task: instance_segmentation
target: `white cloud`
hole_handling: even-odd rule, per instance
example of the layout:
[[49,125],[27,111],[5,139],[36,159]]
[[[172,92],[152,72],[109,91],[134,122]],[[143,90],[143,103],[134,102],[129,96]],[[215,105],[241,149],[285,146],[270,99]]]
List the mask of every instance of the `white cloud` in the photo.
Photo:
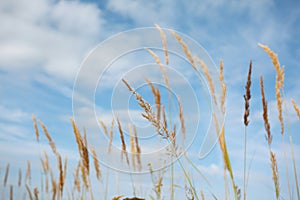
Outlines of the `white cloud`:
[[1,105],[0,106],[0,119],[5,121],[14,122],[22,122],[22,121],[30,119],[30,114],[25,112],[18,108],[13,108],[15,109],[5,107]]
[[[2,44],[0,48],[0,68],[6,71],[17,70],[22,70],[26,71],[29,67],[44,71],[54,77],[71,81],[73,80],[82,59],[86,51],[90,49],[98,39],[102,30],[102,26],[105,21],[102,19],[101,12],[95,5],[82,3],[75,1],[66,1],[52,2],[47,0],[39,1],[32,0],[35,2],[29,3],[14,1],[2,1],[0,5],[1,12],[0,17],[2,29],[0,40]],[[33,3],[35,6],[31,6]]]

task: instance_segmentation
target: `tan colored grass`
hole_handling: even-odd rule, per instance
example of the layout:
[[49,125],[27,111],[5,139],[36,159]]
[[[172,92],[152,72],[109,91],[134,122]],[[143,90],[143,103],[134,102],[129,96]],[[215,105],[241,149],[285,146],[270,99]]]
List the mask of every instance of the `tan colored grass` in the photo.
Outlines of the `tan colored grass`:
[[25,185],[28,181],[29,179],[29,185],[31,182],[31,165],[29,160],[27,160],[27,167],[25,177]]
[[141,149],[139,145],[137,133],[136,127],[133,125],[133,132],[135,141],[135,145],[136,151],[135,149],[136,154],[136,158],[138,166],[138,170],[140,171],[142,167],[141,158]]
[[52,138],[47,129],[45,125],[40,121],[41,122],[39,122],[44,132],[44,133],[48,140],[50,146],[52,150],[55,155],[57,154],[56,146]]
[[82,162],[80,166],[81,173],[81,177],[85,187],[88,189],[89,187],[88,176],[87,178],[88,174],[86,168]]
[[179,111],[179,115],[181,127],[181,131],[183,140],[184,140],[186,136],[186,132],[185,123],[184,117],[182,104],[179,96],[178,99],[178,103]]
[[271,167],[272,169],[272,176],[275,188],[276,195],[276,199],[279,199],[280,193],[279,183],[278,166],[275,153],[274,154],[271,150],[270,152]]
[[35,200],[38,200],[39,198],[39,194],[38,196],[39,192],[37,187],[35,187],[34,190],[34,194]]
[[295,99],[292,99],[292,103],[295,111],[296,111],[298,117],[300,120],[300,110],[295,101],[293,100]]
[[10,185],[10,190],[9,199],[12,200],[13,200],[13,185]]
[[63,179],[64,183],[65,183],[67,172],[68,161],[67,157],[65,157],[64,162],[63,175]]
[[114,122],[115,124],[114,120],[112,120],[109,134],[109,139],[108,154],[112,151],[111,150],[113,138]]
[[33,200],[33,196],[30,189],[28,185],[26,184],[25,186],[30,200]]
[[164,49],[165,56],[165,60],[167,65],[169,64],[169,58],[167,44],[166,35],[159,25],[155,24],[154,23],[155,27],[159,30],[161,36]]
[[34,123],[34,126],[36,138],[37,142],[39,142],[39,130],[38,129],[36,117],[33,115],[32,114],[32,119]]
[[164,80],[166,84],[168,89],[169,89],[170,92],[171,90],[171,88],[168,77],[166,73],[165,67],[164,67],[156,53],[155,54],[152,50],[148,49],[147,50],[153,57],[155,61],[158,65],[159,66]]
[[109,135],[109,133],[107,127],[103,121],[101,120],[99,120],[100,123],[103,129],[105,134],[108,135]]
[[157,128],[158,132],[157,133],[163,137],[166,138],[170,137],[169,136],[169,132],[167,128],[166,123],[164,123],[157,119],[157,115],[153,110],[151,106],[147,101],[142,98],[142,96],[137,93],[134,88],[131,87],[128,82],[126,82],[123,78],[122,80],[123,82],[128,88],[135,96],[138,102],[140,107],[144,110],[144,113],[142,113],[142,117],[143,117],[153,124],[153,126]]
[[219,77],[220,83],[221,81],[222,93],[220,99],[220,104],[222,113],[224,114],[225,113],[225,109],[226,93],[227,87],[224,80],[224,74],[223,72],[224,68],[222,60],[220,60],[220,64],[219,67],[220,65]]
[[51,171],[50,169],[50,174],[52,186],[52,200],[55,200],[56,199],[57,191],[57,184],[53,175],[52,169]]
[[119,132],[122,145],[122,151],[121,155],[122,157],[120,158],[123,158],[123,155],[125,155],[125,158],[128,165],[130,164],[129,161],[128,154],[126,149],[126,145],[123,132],[119,119],[117,119],[117,123]]
[[19,169],[18,174],[18,186],[20,187],[22,183],[22,171],[23,170]]
[[246,87],[245,85],[246,92],[244,96],[245,103],[244,120],[244,125],[247,126],[248,126],[249,122],[250,108],[249,110],[250,105],[249,102],[251,98],[251,93],[250,89],[251,85],[251,80],[252,64],[252,59],[250,62],[249,69],[248,73]]
[[178,34],[171,30],[170,32],[175,38],[179,43],[181,46],[184,52],[191,64],[193,68],[197,71],[198,71],[198,69],[194,60],[193,56],[190,51],[187,45],[186,44]]
[[217,133],[219,138],[218,139],[220,147],[222,154],[225,170],[226,168],[229,173],[230,179],[231,179],[232,187],[234,191],[235,199],[240,199],[240,191],[235,183],[233,170],[231,164],[226,142],[225,135],[224,125],[222,125],[221,130],[222,131],[220,131],[218,122],[215,113],[213,113],[213,122],[215,126],[216,130]]
[[77,166],[75,170],[74,179],[74,187],[77,191],[79,194],[81,186],[79,176],[79,172],[81,168],[81,162],[79,161]]
[[101,180],[102,175],[101,172],[100,166],[96,152],[93,146],[91,149],[91,150],[93,158],[95,171],[96,171],[96,176],[98,180]]
[[58,186],[58,191],[61,197],[62,197],[63,193],[64,179],[64,173],[63,168],[61,155],[58,154],[57,156],[58,168],[59,174],[59,178],[57,186]]
[[205,198],[203,190],[202,189],[200,190],[201,198],[203,200],[205,200]]
[[272,141],[272,136],[270,128],[270,124],[268,118],[268,111],[267,102],[265,98],[264,85],[263,78],[261,75],[260,79],[260,83],[262,99],[263,110],[263,114],[264,126],[267,133],[267,135],[265,137],[267,141],[269,146],[271,145]]
[[6,169],[3,183],[4,187],[6,186],[8,179],[10,167],[10,166],[9,162],[6,167]]
[[264,45],[260,44],[258,44],[269,56],[271,59],[275,69],[276,73],[276,80],[275,87],[277,104],[277,108],[279,113],[278,117],[281,125],[281,133],[283,136],[284,132],[284,122],[283,117],[281,92],[280,90],[283,89],[284,85],[284,67],[281,68],[280,65],[277,54],[273,52],[270,48]]
[[72,127],[73,125],[73,130],[76,140],[78,148],[78,150],[82,160],[82,168],[84,168],[83,172],[84,171],[88,176],[89,174],[89,155],[87,146],[86,137],[87,136],[82,137],[78,128],[74,120],[72,119],[71,118]]
[[136,154],[137,154],[135,146],[135,142],[133,130],[132,125],[129,124],[128,127],[130,135],[130,140],[131,156],[131,161],[133,169],[136,170],[137,165],[136,164]]
[[200,65],[204,73],[208,83],[210,92],[214,101],[215,105],[218,105],[216,96],[215,92],[214,83],[211,75],[207,66],[200,58],[196,57],[195,58],[194,58],[199,65]]
[[152,93],[154,96],[155,103],[157,112],[157,120],[160,120],[161,112],[161,95],[158,87],[155,88],[153,84],[150,80],[146,78],[147,79],[145,79],[149,86],[150,86]]

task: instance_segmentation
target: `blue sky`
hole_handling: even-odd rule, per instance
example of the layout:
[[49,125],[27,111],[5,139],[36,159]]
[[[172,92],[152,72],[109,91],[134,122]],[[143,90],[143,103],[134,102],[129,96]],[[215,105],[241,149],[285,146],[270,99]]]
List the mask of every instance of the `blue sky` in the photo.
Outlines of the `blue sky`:
[[[104,0],[99,2],[91,1],[63,1],[33,0],[27,1],[5,0],[0,2],[0,100],[0,165],[1,169],[0,178],[4,173],[5,164],[11,163],[12,170],[25,169],[26,161],[31,160],[35,169],[40,171],[39,156],[43,149],[50,151],[45,137],[41,137],[41,143],[36,143],[31,116],[33,114],[45,123],[53,137],[61,154],[69,158],[71,172],[78,158],[77,149],[69,120],[73,115],[72,97],[74,84],[78,73],[86,58],[97,45],[113,35],[135,28],[152,27],[156,23],[164,28],[173,29],[190,37],[205,49],[215,63],[222,59],[224,64],[225,81],[228,88],[225,127],[229,150],[238,185],[242,188],[243,180],[243,140],[244,128],[242,118],[244,110],[244,88],[250,59],[253,59],[252,92],[250,122],[248,129],[248,158],[254,155],[251,169],[248,189],[249,199],[256,199],[258,190],[264,191],[259,198],[266,199],[274,199],[267,144],[261,115],[261,103],[259,85],[259,75],[264,75],[266,96],[269,104],[269,114],[274,140],[272,146],[278,157],[282,196],[288,198],[285,169],[275,96],[275,71],[269,58],[256,44],[261,43],[267,45],[278,54],[281,64],[285,66],[285,104],[288,112],[290,132],[293,137],[297,165],[299,170],[300,138],[298,132],[300,124],[290,102],[291,97],[300,105],[299,77],[300,42],[298,38],[300,31],[300,1],[290,1],[265,0],[257,1],[228,1],[224,0],[208,1],[171,1]],[[102,78],[108,89],[100,84],[96,90],[96,115],[108,124],[111,116],[110,99],[102,97],[112,95],[112,86],[122,87],[119,82],[112,82],[128,72],[132,67],[151,62],[151,57],[143,57],[143,52],[137,51],[138,59],[134,53],[127,55],[127,61],[121,59],[112,66],[112,71],[107,71],[108,76]],[[187,152],[211,182],[218,197],[222,199],[224,192],[223,176],[221,154],[217,146],[205,159],[199,160],[197,156],[202,141],[198,138]],[[131,195],[131,191],[124,190],[122,185],[127,184],[128,176],[112,171],[110,176],[119,181],[119,189],[109,191],[111,196],[115,194]],[[151,191],[149,175],[135,177],[141,195],[149,195]],[[203,188],[208,197],[207,185],[197,182],[198,175],[191,171],[198,188]],[[182,100],[189,91],[180,89],[180,83],[176,91]],[[138,119],[138,110],[133,106],[130,110],[133,121]],[[181,71],[179,66],[175,74],[189,76],[193,70]],[[201,99],[196,82],[190,84],[197,97]],[[167,170],[165,195],[168,200],[169,174]],[[127,77],[133,80],[143,80],[133,73],[128,73]],[[88,121],[83,110],[79,110],[80,114],[78,120]],[[145,140],[145,152],[154,148],[149,141]],[[186,101],[185,112],[190,114],[193,108],[188,106],[190,102]],[[127,91],[119,89],[125,93],[116,99],[129,98]],[[184,191],[179,188],[176,195],[184,195]],[[101,53],[105,57],[110,55],[110,51]],[[183,184],[181,175],[175,178]],[[187,119],[195,119],[195,116],[187,115]],[[209,123],[205,117],[200,123]],[[11,176],[10,182],[14,181],[17,177]],[[200,102],[199,109],[206,109]],[[290,162],[290,178],[293,179]],[[290,152],[288,148],[287,154],[290,161]],[[170,67],[170,74],[175,73]],[[122,115],[121,108],[117,115]],[[117,101],[116,106],[123,105]],[[137,39],[135,44],[141,45]],[[124,66],[117,67],[122,62]],[[109,85],[104,81],[110,80]],[[288,132],[284,138],[288,139]],[[120,141],[116,139],[116,145]]]

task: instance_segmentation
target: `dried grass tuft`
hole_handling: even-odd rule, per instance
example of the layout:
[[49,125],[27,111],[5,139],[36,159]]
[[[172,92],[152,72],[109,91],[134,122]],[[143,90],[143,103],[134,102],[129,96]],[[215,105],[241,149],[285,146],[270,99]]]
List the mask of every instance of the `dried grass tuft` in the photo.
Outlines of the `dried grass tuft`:
[[118,128],[120,135],[120,137],[122,145],[122,153],[121,155],[123,159],[123,155],[125,155],[126,161],[128,165],[130,164],[129,161],[128,154],[126,149],[126,145],[123,132],[119,119],[117,119]]
[[18,176],[18,187],[20,187],[22,183],[22,171],[23,170],[19,169]]
[[29,160],[27,160],[27,167],[25,177],[25,183],[26,185],[28,181],[30,185],[31,183],[31,165]]
[[278,166],[275,153],[274,154],[271,150],[270,152],[270,157],[271,163],[272,175],[275,188],[276,195],[276,199],[279,199],[280,193],[279,183]]
[[280,90],[283,89],[284,85],[284,67],[281,68],[280,65],[277,54],[273,52],[270,48],[264,45],[260,44],[258,44],[269,56],[271,59],[275,69],[276,73],[276,80],[275,87],[277,104],[277,108],[279,113],[278,117],[281,125],[281,133],[283,136],[284,132],[284,122],[283,117],[281,92]]
[[292,103],[295,110],[299,119],[300,119],[300,110],[296,103],[295,103],[294,99],[292,99]]
[[184,52],[191,64],[193,68],[197,71],[198,71],[198,69],[195,62],[193,57],[187,45],[186,44],[178,34],[173,31],[170,31],[171,33],[179,43],[181,46]]
[[260,83],[262,99],[263,110],[263,114],[264,126],[267,133],[267,135],[265,137],[268,142],[269,147],[270,146],[272,142],[272,136],[270,128],[270,124],[268,118],[268,111],[267,102],[265,98],[264,87],[263,78],[261,75],[260,79]]
[[146,50],[152,55],[155,60],[155,61],[159,66],[163,76],[163,78],[169,90],[170,91],[171,91],[171,87],[169,81],[168,76],[167,76],[165,68],[159,59],[159,58],[152,50],[148,49]]
[[10,168],[10,164],[8,163],[6,167],[6,169],[3,183],[3,184],[5,188],[8,180],[8,178]]
[[251,93],[250,89],[251,85],[251,80],[252,64],[252,59],[250,62],[248,74],[247,78],[247,82],[245,87],[246,91],[246,94],[244,96],[245,103],[244,120],[244,125],[247,126],[248,126],[249,122],[250,109],[248,108],[250,107],[249,102],[251,98]]
[[155,27],[159,30],[161,36],[164,49],[165,56],[165,60],[167,65],[169,64],[169,58],[167,44],[166,35],[159,25],[155,24],[154,23]]
[[214,87],[214,83],[211,75],[207,66],[200,58],[196,57],[194,59],[196,60],[201,67],[203,71],[208,82],[209,87],[212,97],[214,101],[215,105],[218,105],[217,101]]
[[39,142],[39,130],[38,129],[36,117],[33,115],[32,114],[32,119],[34,123],[34,126],[36,138],[37,142]]
[[220,98],[220,102],[221,110],[224,115],[225,112],[225,108],[226,92],[227,89],[226,86],[224,79],[224,75],[223,71],[224,69],[222,60],[220,60],[220,66],[219,79],[221,83],[222,90],[222,94]]
[[45,125],[40,121],[41,122],[39,122],[42,127],[43,130],[45,135],[47,138],[50,146],[54,154],[57,155],[56,145],[55,144]]
[[109,135],[109,133],[107,127],[103,121],[101,120],[99,120],[100,123],[103,129],[105,134],[108,135]]
[[114,123],[115,123],[114,120],[112,120],[109,134],[109,142],[108,151],[108,155],[111,151],[112,143],[113,139],[113,135]]
[[38,194],[39,194],[38,188],[36,186],[34,189],[34,194],[35,200],[38,200],[39,198]]
[[25,186],[30,200],[33,200],[33,196],[30,189],[28,185],[26,184]]
[[184,117],[182,105],[180,98],[178,96],[178,103],[179,111],[179,115],[181,126],[181,131],[183,140],[185,139],[186,135],[186,131]]
[[92,146],[91,150],[94,162],[94,167],[96,172],[96,176],[98,180],[101,180],[102,175],[101,172],[100,166],[96,152],[94,148]]

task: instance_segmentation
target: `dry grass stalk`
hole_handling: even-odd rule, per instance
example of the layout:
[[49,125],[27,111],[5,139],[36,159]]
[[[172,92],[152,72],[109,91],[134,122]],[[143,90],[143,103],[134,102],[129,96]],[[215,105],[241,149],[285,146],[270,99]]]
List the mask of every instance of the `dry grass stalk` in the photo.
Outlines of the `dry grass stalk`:
[[18,185],[20,188],[22,181],[22,171],[23,170],[19,169],[18,176]]
[[80,167],[81,173],[81,177],[84,184],[86,188],[89,188],[89,184],[87,175],[88,175],[85,167],[83,163],[81,163]]
[[36,188],[35,186],[34,191],[35,200],[38,200],[40,198],[38,196],[39,192],[37,186]]
[[275,153],[274,154],[271,150],[270,152],[271,167],[272,169],[272,175],[275,188],[276,195],[276,199],[279,199],[280,192],[279,183],[278,166]]
[[34,123],[34,126],[36,138],[37,142],[39,142],[39,130],[38,129],[36,117],[33,115],[32,114],[32,119]]
[[267,102],[265,98],[264,87],[263,78],[261,75],[260,79],[260,83],[262,99],[263,111],[264,126],[267,133],[267,135],[265,137],[268,142],[269,147],[270,146],[272,142],[272,136],[270,128],[270,124],[268,118],[268,111]]
[[81,146],[83,146],[83,142],[81,137],[80,132],[74,120],[72,119],[71,118],[72,128],[73,126],[73,131],[75,136],[76,142],[78,146],[78,150],[81,156],[81,151],[83,147]]
[[212,77],[207,66],[200,58],[196,57],[194,59],[196,60],[201,67],[204,73],[208,83],[210,91],[214,101],[215,105],[217,105],[217,101],[215,93],[214,85]]
[[10,185],[10,192],[9,199],[12,200],[13,200],[13,185]]
[[92,147],[91,150],[93,158],[95,171],[96,171],[96,176],[98,180],[101,180],[102,175],[101,172],[100,166],[97,156],[95,149]]
[[86,137],[82,137],[78,128],[74,120],[72,119],[71,118],[72,127],[73,125],[73,130],[76,140],[78,146],[78,150],[80,154],[81,158],[83,162],[82,164],[85,172],[88,176],[89,174],[89,156],[87,146]]
[[109,133],[107,127],[103,121],[101,120],[99,120],[100,123],[103,129],[105,134],[108,135]]
[[30,185],[31,183],[31,165],[29,160],[27,160],[27,167],[25,177],[25,184],[27,184],[28,180]]
[[160,120],[161,112],[161,96],[158,86],[156,89],[154,86],[152,82],[148,79],[146,79],[146,81],[150,87],[153,95],[154,95],[154,97],[157,113],[157,119]]
[[197,71],[198,71],[198,69],[196,65],[193,57],[188,47],[185,43],[180,36],[173,31],[170,31],[171,33],[179,43],[181,46],[183,50],[191,64],[193,68]]
[[27,184],[25,185],[28,195],[29,195],[29,199],[32,200],[33,200],[33,197],[30,189]]
[[186,136],[186,132],[185,123],[183,111],[182,104],[180,99],[178,96],[178,103],[179,111],[179,115],[181,126],[181,131],[183,140],[184,140]]
[[67,157],[65,157],[64,162],[64,166],[63,175],[63,179],[65,183],[67,172],[67,164],[68,162]]
[[240,199],[240,191],[236,185],[235,182],[232,168],[230,159],[227,148],[225,137],[225,133],[224,126],[221,127],[221,133],[220,131],[218,122],[215,113],[213,113],[213,121],[215,125],[216,130],[219,137],[218,139],[222,154],[225,167],[228,171],[230,176],[231,181],[233,190],[234,190],[235,199]]
[[44,151],[45,161],[44,159],[45,169],[46,170],[45,173],[47,173],[48,172],[50,168],[49,165],[49,157],[46,151]]
[[63,193],[64,179],[64,173],[63,168],[61,155],[58,154],[57,156],[58,166],[59,175],[58,186],[57,184],[58,188],[58,191],[61,197],[62,197]]
[[159,30],[161,36],[164,49],[166,63],[168,66],[169,62],[169,58],[168,53],[167,43],[166,36],[164,32],[159,25],[155,24],[154,23],[155,27]]
[[205,200],[205,198],[203,190],[202,189],[200,190],[201,198],[203,200]]
[[80,191],[80,187],[81,189],[80,185],[81,187],[79,177],[79,172],[81,168],[81,162],[79,161],[75,171],[74,178],[74,187],[77,191],[79,193]]
[[47,138],[50,146],[54,154],[56,155],[57,153],[56,147],[54,142],[45,125],[40,121],[41,122],[39,122],[42,127],[43,130],[45,135]]
[[172,149],[173,154],[175,152],[176,154],[176,124],[174,124],[173,129],[173,130],[170,135],[170,138],[172,146],[171,145]]
[[119,119],[117,119],[118,128],[119,132],[122,145],[122,151],[121,155],[123,160],[123,154],[125,155],[126,161],[129,166],[129,161],[128,154],[126,149],[126,145],[123,132]]
[[152,55],[155,60],[155,61],[159,66],[163,76],[163,78],[169,90],[170,91],[171,91],[171,87],[168,79],[168,76],[167,76],[165,68],[159,59],[159,58],[152,50],[148,49],[146,50]]
[[249,102],[251,98],[251,93],[250,89],[251,85],[251,80],[252,64],[252,59],[250,62],[249,69],[248,73],[246,87],[245,85],[246,92],[244,96],[245,103],[244,120],[244,125],[247,126],[248,126],[249,122],[250,109],[248,108],[250,107]]
[[224,69],[222,60],[220,60],[220,66],[219,79],[221,83],[222,90],[222,94],[220,98],[221,110],[224,115],[225,112],[225,108],[226,92],[226,85],[224,81],[224,75],[223,71]]
[[50,174],[52,189],[52,200],[55,200],[57,193],[57,185],[54,177],[53,174],[52,170],[50,168]]
[[138,165],[138,170],[140,171],[142,166],[141,161],[141,149],[139,145],[137,133],[136,127],[133,125],[133,130],[135,141],[135,145],[136,151],[135,149],[136,154],[136,158]]
[[111,151],[112,143],[113,139],[113,135],[114,123],[115,123],[114,120],[112,120],[109,134],[109,140],[108,153],[112,152]]
[[46,175],[46,169],[45,162],[41,156],[40,157],[40,161],[44,172]]
[[136,157],[137,151],[136,153],[135,143],[134,134],[132,128],[133,127],[129,124],[128,126],[130,135],[130,139],[131,155],[131,162],[134,170],[136,170]]
[[169,132],[167,128],[166,123],[162,123],[161,121],[157,119],[157,115],[153,110],[150,104],[142,98],[142,96],[137,93],[123,78],[122,80],[124,83],[128,88],[135,96],[139,103],[139,106],[143,109],[145,113],[142,113],[142,116],[150,122],[151,122],[153,126],[157,128],[158,132],[158,134],[162,136],[164,138],[168,138],[169,136]]
[[270,48],[264,45],[260,44],[258,44],[270,57],[274,66],[276,73],[276,80],[275,87],[277,103],[277,106],[279,114],[278,116],[281,126],[281,133],[283,136],[284,132],[284,122],[283,117],[281,93],[280,91],[284,86],[284,67],[281,68],[280,65],[277,54],[273,52]]
[[300,110],[296,103],[295,103],[294,99],[292,99],[292,103],[295,110],[299,119],[300,119]]
[[4,187],[6,186],[8,179],[9,172],[10,168],[10,164],[8,163],[6,167],[6,169],[3,183]]

